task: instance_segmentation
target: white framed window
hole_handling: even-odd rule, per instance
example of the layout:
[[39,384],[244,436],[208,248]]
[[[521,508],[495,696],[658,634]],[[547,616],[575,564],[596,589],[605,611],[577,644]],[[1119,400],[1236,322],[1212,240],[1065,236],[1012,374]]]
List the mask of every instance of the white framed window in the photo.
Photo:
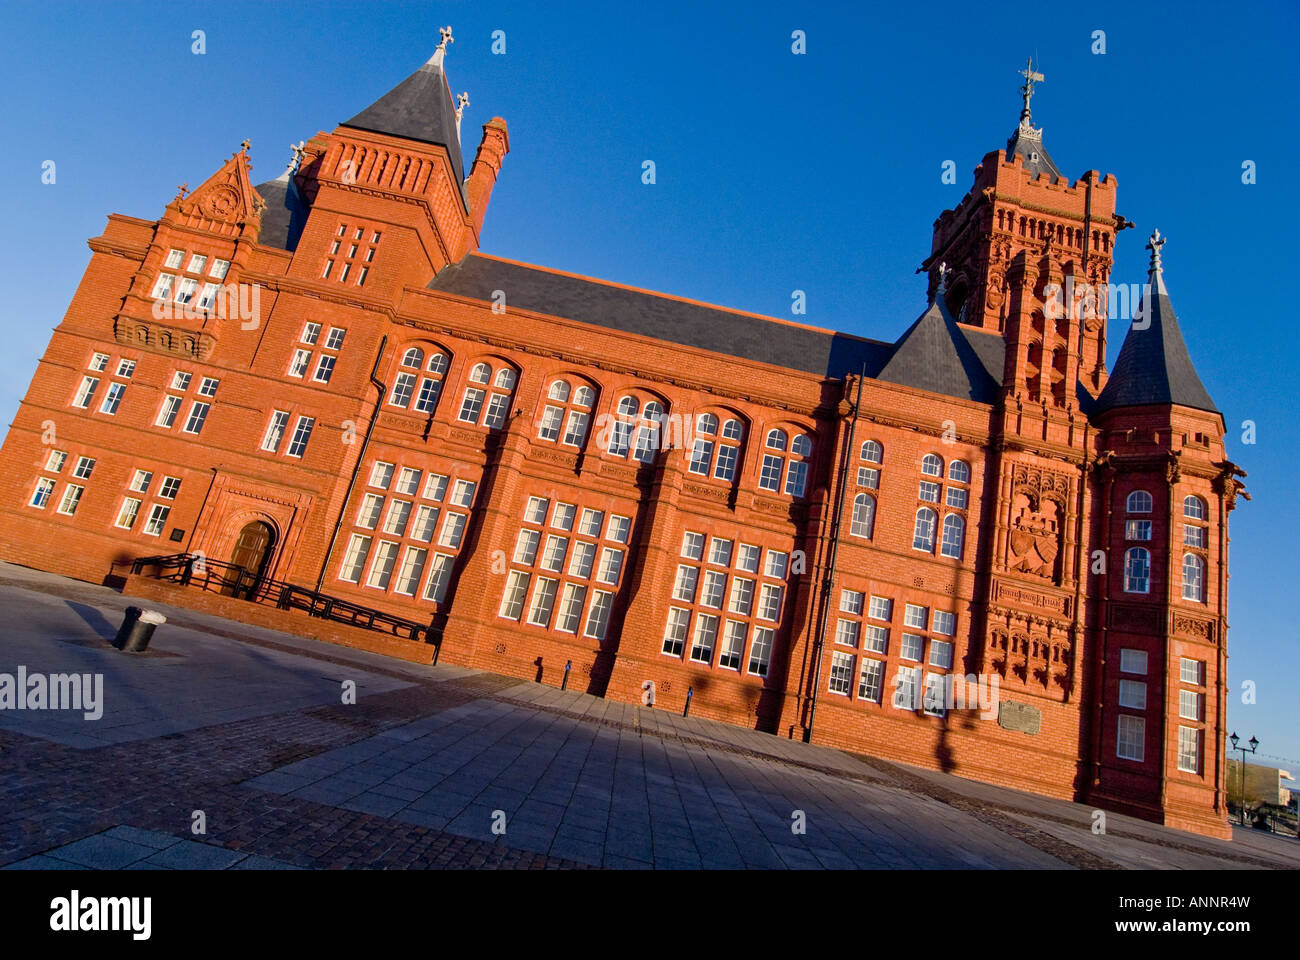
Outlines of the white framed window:
[[947,514],[943,522],[940,554],[946,557],[960,559],[963,552],[965,523],[964,518],[954,514]]
[[376,487],[380,489],[388,489],[395,471],[395,464],[382,461],[376,461],[373,466],[368,486]]
[[708,664],[712,663],[714,648],[717,636],[719,619],[717,615],[707,614],[697,614],[690,657],[692,661]]
[[741,543],[737,549],[737,559],[736,563],[737,569],[743,572],[754,574],[758,574],[761,557],[761,550],[758,546]]
[[1184,500],[1184,507],[1183,514],[1185,518],[1196,520],[1206,520],[1208,516],[1208,510],[1205,501],[1199,497],[1194,495],[1187,495]]
[[1152,532],[1152,521],[1140,519],[1129,519],[1125,521],[1125,539],[1131,541],[1147,541],[1151,540]]
[[932,615],[932,631],[946,636],[953,636],[955,633],[955,614],[951,612],[935,610]]
[[896,708],[910,711],[915,710],[921,706],[920,697],[920,689],[921,667],[900,666],[895,676],[895,688],[892,700],[892,706]]
[[181,479],[171,476],[165,476],[160,486],[158,496],[163,499],[174,499],[178,493],[181,483]]
[[863,656],[861,660],[858,689],[857,693],[858,699],[876,703],[880,703],[883,690],[884,662]]
[[180,392],[188,390],[192,377],[191,373],[183,371],[176,371],[173,376],[170,389]]
[[530,497],[524,513],[524,518],[526,522],[537,524],[544,524],[549,507],[549,499],[533,496]]
[[766,627],[756,626],[754,630],[747,667],[747,673],[762,677],[767,677],[775,630]]
[[454,549],[460,546],[467,523],[467,515],[448,512],[445,517],[441,534],[438,542],[442,546]]
[[1153,500],[1151,496],[1147,491],[1141,490],[1135,490],[1128,495],[1126,502],[1126,508],[1128,513],[1135,513],[1142,514],[1151,512],[1153,507]]
[[850,535],[869,539],[873,537],[875,511],[876,505],[875,500],[871,495],[863,493],[855,496],[854,501],[850,529]]
[[596,554],[596,544],[584,541],[578,541],[574,543],[569,566],[569,576],[584,579],[590,577],[594,566]]
[[1150,588],[1150,554],[1148,549],[1137,547],[1127,549],[1124,558],[1124,592],[1147,594]]
[[151,294],[152,298],[159,301],[164,301],[168,300],[171,294],[175,280],[175,276],[170,274],[161,273],[157,278]]
[[1145,718],[1125,714],[1121,714],[1118,718],[1117,757],[1124,759],[1140,762],[1144,762]]
[[725,567],[730,566],[733,543],[732,540],[713,537],[710,543],[709,558],[708,563]]
[[476,482],[459,478],[454,485],[452,495],[449,502],[455,506],[471,508],[476,490]]
[[208,282],[204,284],[198,300],[197,306],[203,310],[210,310],[215,303],[220,287],[218,283]]
[[439,474],[431,474],[426,478],[424,491],[422,495],[424,499],[439,501],[443,499],[448,485],[449,479],[447,476]]
[[122,378],[129,379],[132,377],[137,365],[136,361],[128,358],[121,358],[117,367],[116,375]]
[[176,292],[174,300],[176,303],[187,304],[193,301],[197,290],[199,281],[193,278],[185,277],[180,279]]
[[937,477],[943,477],[943,459],[933,453],[924,455],[921,462],[921,471],[923,475]]
[[55,450],[51,450],[44,469],[48,472],[57,473],[61,471],[67,460],[68,455],[66,451]]
[[549,625],[551,615],[555,602],[559,581],[555,579],[539,577],[535,586],[532,600],[527,619],[529,624],[545,627]]
[[921,502],[938,503],[941,489],[941,485],[931,481],[921,481],[919,485],[918,498]]
[[328,350],[335,351],[340,351],[344,341],[346,330],[342,328],[335,327],[331,327],[328,332],[324,348]]
[[953,648],[952,643],[946,641],[932,640],[929,659],[929,665],[943,669],[951,669]]
[[1146,710],[1147,684],[1141,681],[1121,679],[1119,683],[1119,690],[1118,701],[1120,706],[1131,709]]
[[401,537],[405,535],[405,531],[410,517],[412,505],[410,501],[393,499],[390,503],[387,515],[384,524],[384,532],[394,536]]
[[110,355],[98,352],[92,354],[92,358],[88,368],[95,372],[102,372],[106,370],[110,359]]
[[608,624],[613,597],[613,593],[606,591],[594,590],[588,610],[586,624],[584,628],[584,636],[599,640],[604,639]]
[[198,435],[201,432],[210,409],[210,404],[200,401],[194,401],[185,425],[182,432]]
[[1178,726],[1178,759],[1177,766],[1180,771],[1199,774],[1201,765],[1201,731],[1195,727]]
[[535,561],[540,542],[541,535],[538,531],[525,528],[520,530],[517,537],[513,558],[514,563],[531,566]]
[[143,531],[146,535],[155,536],[160,536],[170,513],[170,507],[163,504],[154,504],[151,509],[150,514]]
[[690,611],[681,608],[671,607],[668,616],[662,649],[664,654],[676,657],[682,656],[684,650],[690,616]]
[[[441,604],[445,601],[455,557],[445,554],[435,553],[430,565],[430,571],[423,594],[425,599]],[[519,602],[522,603],[522,594]]]
[[851,655],[841,651],[833,651],[828,680],[828,688],[829,692],[845,696],[849,696],[852,681],[854,674],[855,658]]
[[604,521],[604,515],[601,511],[584,507],[578,529],[580,535],[599,538]]
[[368,529],[375,529],[382,513],[385,498],[372,493],[366,493],[360,506],[356,520],[356,525]]
[[929,508],[922,508],[916,512],[913,541],[913,549],[933,554],[935,539],[936,512]]
[[693,604],[698,580],[698,568],[679,564],[673,590],[673,599]]
[[83,376],[81,383],[73,400],[73,406],[78,408],[85,409],[89,407],[92,401],[99,383],[99,378],[87,376]]
[[177,249],[170,249],[164,265],[169,269],[179,269],[183,261],[185,251]]
[[560,536],[548,535],[546,545],[541,562],[541,568],[551,572],[558,572],[562,569],[568,546],[568,539]]
[[581,620],[581,612],[586,599],[587,586],[568,582],[565,586],[555,624],[555,629],[568,633],[576,633]]
[[576,516],[576,505],[557,501],[552,512],[551,526],[567,532],[572,531]]
[[142,501],[136,498],[124,498],[114,523],[116,527],[128,530],[132,529],[139,513]]
[[318,341],[319,335],[321,331],[321,324],[313,322],[306,322],[300,340],[300,341],[309,345],[315,345]]
[[887,622],[892,620],[892,599],[878,596],[872,595],[870,599],[868,615],[870,619],[885,621]]
[[788,553],[770,549],[766,551],[765,559],[764,576],[776,579],[785,579],[788,563]]
[[968,507],[968,491],[962,488],[950,486],[947,489],[945,502],[948,507],[964,510]]
[[1180,658],[1180,682],[1198,685],[1204,685],[1204,662],[1189,658]]
[[864,592],[847,589],[842,589],[839,608],[841,612],[847,613],[856,616],[861,616],[865,603],[865,596]]
[[923,630],[926,628],[928,617],[928,608],[918,605],[909,603],[905,605],[905,609],[903,621],[905,626],[911,627]]
[[432,538],[440,513],[439,509],[422,503],[417,510],[411,534],[412,538],[424,542],[429,542]]
[[857,621],[845,619],[838,619],[836,627],[834,642],[846,646],[856,648],[858,644],[860,626]]
[[705,539],[704,534],[692,532],[685,532],[683,539],[681,554],[685,558],[698,561],[702,559]]
[[1204,697],[1199,691],[1180,689],[1179,694],[1179,717],[1199,722],[1203,720],[1203,709]]
[[1182,599],[1197,602],[1205,602],[1205,564],[1203,558],[1189,553],[1184,556],[1182,563]]
[[597,578],[599,582],[610,584],[616,584],[620,575],[623,559],[623,550],[605,547],[602,551],[601,560]]
[[701,606],[716,608],[721,607],[725,590],[726,574],[715,571],[707,570],[704,574],[699,602]]
[[757,616],[761,619],[771,621],[779,620],[783,594],[783,586],[769,583],[764,583],[761,588]]
[[231,263],[227,260],[218,258],[213,260],[209,274],[213,278],[220,280],[224,279],[227,275]]
[[129,484],[129,488],[133,491],[142,493],[147,492],[153,477],[153,472],[139,469],[136,469]]
[[337,357],[331,355],[323,354],[319,358],[315,372],[312,378],[314,382],[327,383],[330,381]]
[[54,480],[42,477],[38,479],[31,498],[29,502],[30,505],[39,509],[43,509],[50,499],[56,484]]
[[857,485],[868,489],[875,490],[879,488],[880,472],[879,468],[863,467],[859,467],[857,473]]
[[114,382],[110,382],[109,386],[100,407],[100,412],[109,415],[115,415],[119,407],[126,388],[125,384]]
[[294,432],[287,450],[287,456],[301,458],[304,454],[314,426],[315,418],[300,416],[297,421]]
[[65,486],[64,493],[58,508],[59,513],[71,516],[75,514],[84,492],[84,486],[69,483]]
[[261,445],[262,450],[272,453],[278,453],[289,419],[290,415],[287,411],[274,410],[266,432]]
[[926,715],[943,717],[946,713],[946,681],[944,676],[930,673],[926,673],[924,679],[923,711]]
[[310,364],[311,355],[311,351],[304,349],[296,348],[287,372],[288,377],[303,378]]
[[387,590],[391,579],[399,549],[399,544],[393,541],[381,540],[378,544],[367,581],[367,586],[382,590]]
[[899,655],[901,659],[915,662],[919,662],[923,659],[924,639],[921,635],[902,633]]
[[418,469],[410,467],[403,467],[398,475],[398,479],[395,488],[395,492],[413,497],[417,493],[422,472]]
[[864,649],[869,652],[886,656],[888,649],[889,629],[872,624],[866,624],[863,631]]
[[1146,651],[1129,648],[1122,648],[1120,652],[1120,672],[1141,675],[1146,675],[1148,671],[1148,656]]
[[1190,524],[1185,524],[1183,527],[1184,533],[1183,538],[1186,546],[1196,548],[1205,549],[1207,544],[1207,529]]
[[744,622],[733,620],[727,620],[725,626],[723,640],[718,662],[719,668],[739,671],[743,654],[747,630],[747,626]]
[[73,471],[73,476],[79,479],[89,479],[93,471],[96,461],[93,457],[80,456],[78,459]]
[[408,596],[414,596],[423,574],[427,556],[427,549],[408,546],[405,551],[394,588],[395,593]]
[[205,255],[194,253],[191,257],[187,271],[201,274],[207,265],[208,257]]

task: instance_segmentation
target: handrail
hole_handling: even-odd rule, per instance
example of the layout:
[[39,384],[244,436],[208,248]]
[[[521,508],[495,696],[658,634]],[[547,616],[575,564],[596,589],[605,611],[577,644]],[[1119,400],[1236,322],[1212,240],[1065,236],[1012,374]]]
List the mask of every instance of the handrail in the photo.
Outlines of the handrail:
[[386,633],[415,642],[440,643],[431,623],[426,625],[337,597],[286,582],[257,577],[241,566],[222,562],[189,553],[136,558],[130,562],[130,573],[188,586],[196,586],[205,591],[213,590],[258,603],[271,604],[282,610],[297,609],[306,611],[308,615],[357,627]]

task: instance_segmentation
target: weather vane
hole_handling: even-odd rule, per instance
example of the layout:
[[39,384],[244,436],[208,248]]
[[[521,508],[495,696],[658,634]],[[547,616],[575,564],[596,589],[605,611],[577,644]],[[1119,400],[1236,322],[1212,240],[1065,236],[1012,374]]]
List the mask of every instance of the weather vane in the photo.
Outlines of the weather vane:
[[1044,82],[1043,73],[1034,71],[1032,57],[1027,60],[1026,69],[1017,72],[1025,78],[1025,84],[1020,88],[1024,100],[1021,119],[1027,123],[1031,118],[1030,102],[1034,92],[1033,88],[1034,82]]

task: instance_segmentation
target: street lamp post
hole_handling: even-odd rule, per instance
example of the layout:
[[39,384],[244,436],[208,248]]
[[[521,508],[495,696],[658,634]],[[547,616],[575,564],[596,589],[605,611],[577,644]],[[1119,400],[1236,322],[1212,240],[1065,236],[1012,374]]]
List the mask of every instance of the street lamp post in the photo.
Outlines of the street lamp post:
[[[1245,814],[1246,794],[1245,779],[1247,746],[1238,746],[1239,737],[1234,731],[1229,737],[1233,750],[1240,750],[1242,754],[1241,785],[1241,825],[1246,826]],[[1253,735],[1248,742],[1250,754],[1255,754],[1259,741]]]

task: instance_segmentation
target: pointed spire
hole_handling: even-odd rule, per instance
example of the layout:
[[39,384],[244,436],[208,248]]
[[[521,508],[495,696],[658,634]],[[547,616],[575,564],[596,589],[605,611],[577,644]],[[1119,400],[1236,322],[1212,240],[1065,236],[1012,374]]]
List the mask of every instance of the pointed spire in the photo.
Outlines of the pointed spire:
[[450,26],[441,29],[442,39],[431,58],[403,81],[342,125],[398,138],[443,146],[449,153],[457,185],[463,190],[464,175],[456,109],[443,68],[443,61],[448,44],[454,42]]
[[1025,69],[1017,72],[1026,79],[1020,90],[1023,100],[1019,124],[1007,142],[1007,155],[1009,159],[1013,156],[1020,155],[1027,170],[1034,176],[1045,172],[1054,183],[1062,176],[1043,146],[1042,128],[1032,126],[1031,100],[1034,93],[1034,84],[1045,80],[1042,73],[1034,70],[1032,56],[1028,61]]
[[1218,411],[1194,368],[1163,278],[1162,248],[1166,241],[1156,229],[1146,246],[1151,252],[1149,282],[1122,346],[1114,368],[1092,411],[1094,415],[1117,408],[1153,405],[1179,405],[1216,413]]
[[1042,73],[1034,71],[1032,56],[1027,61],[1026,69],[1018,72],[1025,78],[1025,82],[1021,89],[1023,100],[1023,106],[1021,116],[1021,125],[1028,125],[1031,119],[1031,111],[1030,102],[1033,95],[1033,86],[1035,82],[1043,82],[1045,79]]

